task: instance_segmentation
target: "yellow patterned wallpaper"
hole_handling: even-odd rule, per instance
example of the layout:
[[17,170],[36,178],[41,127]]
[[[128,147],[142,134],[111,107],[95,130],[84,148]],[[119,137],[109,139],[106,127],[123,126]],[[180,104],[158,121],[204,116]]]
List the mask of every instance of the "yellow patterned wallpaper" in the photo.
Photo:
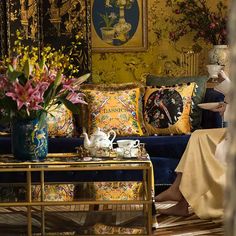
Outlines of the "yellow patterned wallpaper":
[[[165,0],[147,0],[148,8],[148,50],[144,52],[126,53],[100,53],[92,52],[92,65],[93,83],[118,83],[139,81],[144,82],[145,75],[148,73],[159,75],[181,76],[179,75],[202,75],[207,74],[205,67],[207,63],[207,52],[211,46],[201,41],[198,42],[202,49],[198,55],[198,47],[193,47],[194,44],[190,35],[184,37],[174,45],[168,38],[168,23],[166,23],[166,19],[171,16],[171,9],[165,6]],[[195,64],[195,69],[187,68],[183,66],[186,59],[193,51],[195,58],[190,62]],[[207,0],[208,4],[215,5],[213,0]]]

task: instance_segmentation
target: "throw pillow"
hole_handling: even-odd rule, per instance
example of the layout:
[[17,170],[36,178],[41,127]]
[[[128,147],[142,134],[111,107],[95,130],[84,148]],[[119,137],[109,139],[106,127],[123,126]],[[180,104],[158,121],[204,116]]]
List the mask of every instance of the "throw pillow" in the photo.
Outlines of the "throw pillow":
[[60,105],[56,105],[51,108],[47,117],[48,129],[48,135],[51,136],[61,137],[62,136],[69,136],[67,137],[73,136],[74,130],[73,117],[72,112],[65,107],[66,106],[62,104]]
[[193,94],[192,101],[193,102],[191,110],[190,115],[192,130],[198,129],[201,128],[202,113],[202,109],[198,107],[198,104],[203,102],[204,100],[206,89],[206,85],[207,81],[209,78],[205,76],[191,77],[173,77],[175,78],[169,77],[160,77],[153,75],[148,75],[146,79],[146,85],[149,86],[172,86],[178,84],[195,82],[196,84]]
[[144,229],[140,227],[127,227],[121,226],[107,225],[100,223],[96,223],[93,227],[93,232],[91,232],[91,234],[98,235],[145,235],[146,233]]
[[118,181],[116,182],[94,182],[83,184],[76,184],[74,191],[74,199],[83,199],[88,198],[93,199],[98,201],[101,200],[101,201],[106,200],[142,200],[143,196],[143,184],[142,182],[134,181],[128,181],[124,182],[122,181]]
[[137,85],[128,83],[130,84],[125,84],[117,85],[119,84],[105,86],[103,85],[85,85],[81,86],[82,92],[85,93],[88,104],[88,115],[87,119],[88,123],[87,128],[89,134],[93,133],[98,127],[102,129],[105,132],[112,130],[116,131],[117,136],[129,136],[136,135],[140,136],[144,134],[144,128],[142,114],[142,101],[143,89]]
[[147,87],[144,98],[144,120],[147,130],[150,135],[159,134],[185,134],[190,133],[191,129],[190,118],[190,113],[192,101],[192,96],[196,83],[191,83],[189,84],[185,84],[169,87],[164,86],[160,88],[156,87]]
[[143,187],[143,183],[141,182],[128,181],[126,182],[95,182],[94,185],[94,189],[95,199],[99,201],[100,200],[141,200],[142,198]]
[[[74,184],[46,184],[44,187],[44,201],[73,201],[74,195]],[[41,201],[41,186],[39,185],[32,185],[32,200],[35,201]]]

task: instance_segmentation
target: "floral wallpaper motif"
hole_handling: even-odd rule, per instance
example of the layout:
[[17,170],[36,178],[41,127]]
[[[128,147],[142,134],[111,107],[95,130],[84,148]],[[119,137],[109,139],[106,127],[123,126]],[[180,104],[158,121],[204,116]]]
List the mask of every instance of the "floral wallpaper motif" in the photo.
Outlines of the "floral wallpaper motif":
[[[176,43],[169,41],[169,35],[170,29],[173,29],[173,25],[171,25],[171,19],[173,15],[171,8],[167,4],[168,1],[164,0],[148,0],[148,49],[146,52],[126,53],[92,53],[92,61],[93,83],[117,83],[132,82],[136,81],[144,83],[145,81],[145,75],[149,73],[162,76],[174,76],[189,75],[190,71],[187,68],[188,59],[185,59],[193,55],[199,55],[195,63],[197,63],[197,69],[190,72],[197,75],[206,75],[207,54],[211,46],[201,41],[197,44],[193,42],[191,33],[182,38]],[[214,5],[214,0],[208,0],[207,3]]]

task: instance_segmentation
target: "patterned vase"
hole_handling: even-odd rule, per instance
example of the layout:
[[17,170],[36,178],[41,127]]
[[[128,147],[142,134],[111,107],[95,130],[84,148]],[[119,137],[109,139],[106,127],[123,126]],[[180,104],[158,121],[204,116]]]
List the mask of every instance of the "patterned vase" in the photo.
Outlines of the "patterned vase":
[[12,149],[12,152],[15,158],[19,160],[38,161],[43,161],[47,155],[48,153],[48,132],[47,125],[46,121],[43,121],[43,123],[39,129],[39,122],[38,118],[33,120],[16,120],[12,121],[11,126]]
[[229,60],[229,50],[228,45],[214,45],[212,49],[210,50],[208,56],[209,54],[209,64],[216,64],[224,66],[228,64]]

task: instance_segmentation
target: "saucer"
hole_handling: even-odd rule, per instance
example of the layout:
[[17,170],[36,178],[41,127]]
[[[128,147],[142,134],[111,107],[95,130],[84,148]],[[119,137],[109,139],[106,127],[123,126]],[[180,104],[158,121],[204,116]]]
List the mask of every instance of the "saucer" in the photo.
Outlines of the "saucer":
[[220,104],[219,102],[213,102],[211,103],[202,103],[198,104],[199,107],[203,109],[209,110],[217,108]]
[[123,148],[118,148],[120,147],[114,149],[115,153],[116,151],[117,156],[122,157],[130,158],[133,157],[138,157],[139,153],[139,148],[129,148],[131,149]]

